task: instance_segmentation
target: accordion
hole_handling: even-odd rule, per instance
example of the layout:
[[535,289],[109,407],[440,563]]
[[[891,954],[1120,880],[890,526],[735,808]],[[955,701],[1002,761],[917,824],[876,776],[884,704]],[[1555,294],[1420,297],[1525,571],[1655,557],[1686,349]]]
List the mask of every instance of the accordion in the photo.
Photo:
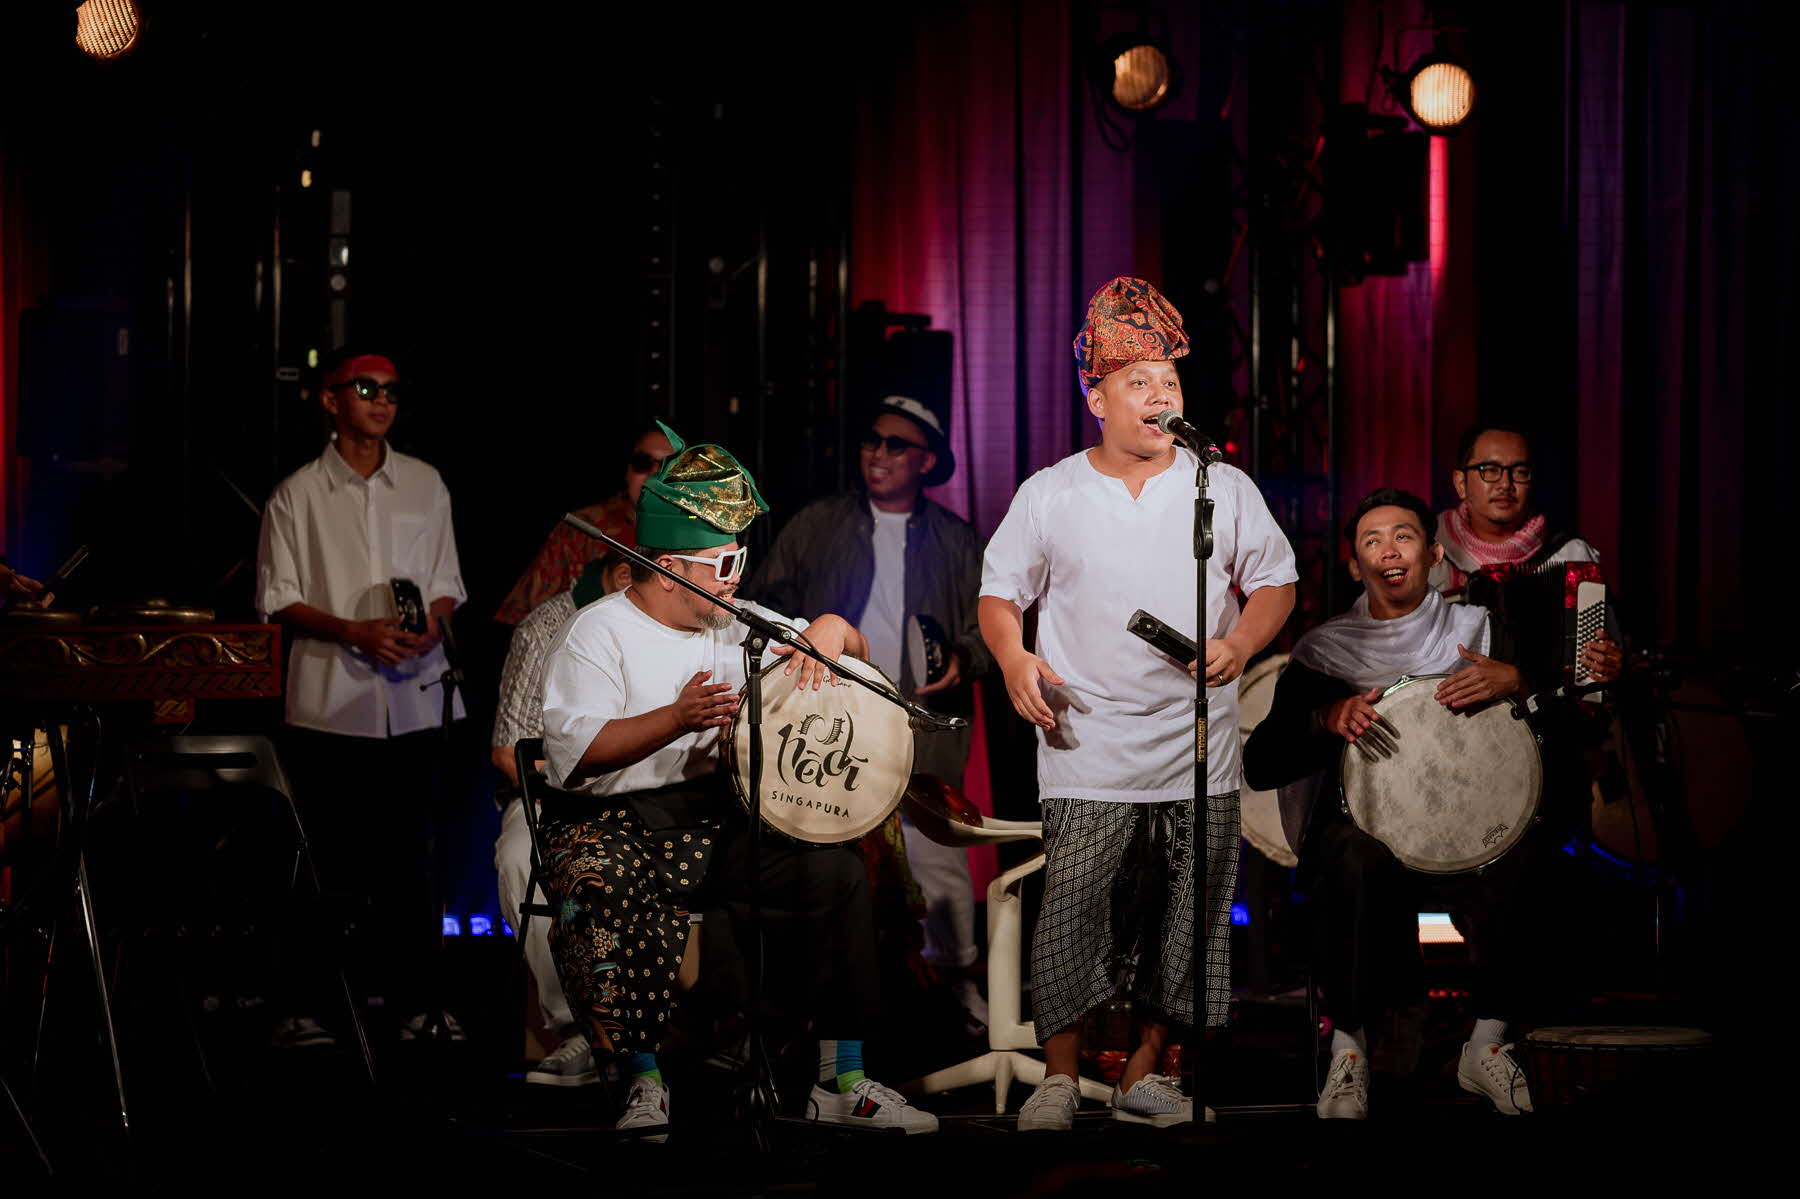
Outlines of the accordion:
[[[1502,564],[1484,566],[1468,581],[1468,601],[1487,607],[1514,638],[1519,650],[1520,666],[1534,686],[1574,683],[1582,686],[1594,680],[1580,659],[1581,649],[1604,632],[1606,624],[1606,589],[1600,565],[1593,562],[1555,562],[1538,565]],[[1583,698],[1598,703],[1602,697],[1597,692]]]

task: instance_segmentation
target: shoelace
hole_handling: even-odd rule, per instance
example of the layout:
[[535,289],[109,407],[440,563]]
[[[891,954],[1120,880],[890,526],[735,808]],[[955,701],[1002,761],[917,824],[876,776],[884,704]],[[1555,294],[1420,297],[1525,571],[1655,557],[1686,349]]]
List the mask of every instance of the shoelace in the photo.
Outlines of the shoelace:
[[[1148,1074],[1139,1080],[1129,1092],[1129,1096],[1146,1095],[1151,1102],[1167,1110],[1177,1110],[1181,1105],[1182,1097],[1167,1076]],[[1127,1099],[1128,1095],[1120,1098]]]
[[660,1089],[653,1081],[646,1079],[639,1079],[634,1081],[628,1094],[626,1103],[627,1113],[640,1109],[644,1109],[661,1114]]
[[544,1059],[546,1063],[563,1064],[571,1064],[589,1052],[589,1046],[583,1041],[572,1041],[561,1046],[555,1051]]
[[854,1093],[887,1106],[906,1106],[907,1102],[902,1095],[888,1087],[873,1080],[865,1078],[852,1089]]
[[1358,1084],[1353,1057],[1347,1054],[1339,1058],[1326,1082],[1326,1098],[1333,1098],[1346,1091],[1359,1092],[1363,1089]]
[[1028,1110],[1034,1110],[1041,1107],[1064,1102],[1060,1097],[1063,1092],[1074,1091],[1079,1097],[1079,1090],[1071,1084],[1056,1084],[1037,1089],[1027,1100],[1021,1109],[1022,1114]]
[[1509,1043],[1499,1047],[1499,1052],[1487,1052],[1476,1055],[1483,1068],[1498,1086],[1503,1087],[1509,1101],[1518,1107],[1518,1088],[1522,1085],[1527,1086],[1527,1098],[1529,1097],[1528,1084],[1521,1067],[1513,1056],[1513,1045]]

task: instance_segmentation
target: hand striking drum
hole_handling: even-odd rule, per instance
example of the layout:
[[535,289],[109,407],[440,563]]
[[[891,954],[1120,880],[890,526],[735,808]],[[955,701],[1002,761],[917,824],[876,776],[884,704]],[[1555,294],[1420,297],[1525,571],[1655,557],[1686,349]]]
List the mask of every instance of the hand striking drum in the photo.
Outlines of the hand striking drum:
[[[767,836],[755,861],[746,850],[747,823],[720,770],[721,738],[733,726],[745,677],[739,630],[729,614],[640,566],[630,587],[584,607],[564,628],[549,660],[544,683],[544,732],[549,779],[568,794],[545,804],[549,867],[564,903],[550,935],[572,1006],[587,1019],[594,1051],[619,1053],[631,1082],[619,1128],[659,1128],[669,1122],[669,1094],[654,1055],[671,1012],[689,912],[703,912],[701,972],[709,991],[743,1002],[749,895],[758,894],[769,953],[786,956],[769,976],[791,981],[791,1014],[811,1017],[823,1038],[821,1083],[808,1098],[808,1115],[825,1122],[931,1132],[937,1120],[862,1073],[860,1039],[875,1023],[878,995],[868,883],[861,857],[846,845],[896,804],[910,763],[911,731],[898,742],[909,757],[896,764],[872,717],[814,661],[794,655],[771,666],[765,716],[764,808],[772,824],[805,813],[790,829],[821,845]],[[674,452],[644,484],[636,520],[640,551],[715,596],[733,597],[746,552],[735,539],[765,508],[747,471],[717,445],[688,447],[665,425]],[[763,618],[798,628],[826,658],[868,654],[864,637],[839,616],[825,614],[808,623],[745,604]],[[879,814],[868,820],[854,810],[890,773],[902,780]]]
[[1460,1087],[1487,1097],[1502,1114],[1531,1110],[1530,1088],[1505,1036],[1507,1017],[1521,1006],[1528,959],[1523,934],[1530,917],[1521,880],[1539,846],[1530,835],[1543,789],[1543,765],[1534,728],[1514,715],[1524,688],[1505,629],[1478,605],[1446,603],[1428,581],[1440,558],[1435,519],[1422,499],[1385,488],[1362,501],[1345,532],[1354,554],[1350,569],[1366,590],[1349,613],[1318,626],[1299,641],[1277,687],[1273,707],[1245,746],[1245,775],[1253,787],[1281,789],[1284,825],[1300,846],[1300,869],[1322,923],[1316,969],[1333,1026],[1333,1061],[1317,1109],[1323,1117],[1363,1118],[1368,1106],[1367,1028],[1390,1007],[1419,997],[1422,981],[1415,917],[1423,905],[1449,910],[1474,948],[1476,1024],[1458,1066]]

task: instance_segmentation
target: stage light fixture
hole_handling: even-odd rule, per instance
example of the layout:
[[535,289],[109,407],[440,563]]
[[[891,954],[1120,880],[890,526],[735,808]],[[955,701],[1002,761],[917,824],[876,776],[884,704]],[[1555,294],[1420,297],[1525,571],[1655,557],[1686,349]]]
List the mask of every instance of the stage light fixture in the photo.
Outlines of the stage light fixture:
[[1430,133],[1441,134],[1453,132],[1467,121],[1473,110],[1477,93],[1473,77],[1465,67],[1440,54],[1432,54],[1420,59],[1407,73],[1401,100],[1409,115]]
[[142,11],[135,0],[83,0],[76,9],[76,41],[79,48],[91,58],[104,61],[116,60],[131,52],[139,42],[143,21]]
[[1128,39],[1129,44],[1112,46],[1110,55],[1112,78],[1110,89],[1113,102],[1132,113],[1148,112],[1165,103],[1172,93],[1174,79],[1172,66],[1166,54],[1152,42]]

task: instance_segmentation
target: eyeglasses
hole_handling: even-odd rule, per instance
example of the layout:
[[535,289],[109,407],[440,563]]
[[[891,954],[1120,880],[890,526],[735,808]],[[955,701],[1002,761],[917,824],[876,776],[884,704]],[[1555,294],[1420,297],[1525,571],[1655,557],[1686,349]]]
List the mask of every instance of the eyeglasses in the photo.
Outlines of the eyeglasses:
[[1464,472],[1475,471],[1483,481],[1490,484],[1499,482],[1503,475],[1510,474],[1511,479],[1517,484],[1529,484],[1532,480],[1532,467],[1527,463],[1516,463],[1509,466],[1490,461],[1486,461],[1461,467]]
[[897,456],[911,449],[929,452],[929,447],[910,441],[898,436],[883,436],[872,430],[862,436],[860,444],[865,449],[874,451],[884,446],[890,455]]
[[748,550],[746,546],[712,557],[678,554],[668,554],[672,558],[713,566],[716,581],[723,583],[733,582],[741,577],[746,563]]
[[642,451],[633,451],[628,460],[629,471],[646,474],[652,473],[660,467],[665,459],[656,457]]
[[375,399],[378,395],[385,394],[391,404],[398,402],[396,382],[382,382],[372,378],[359,376],[350,380],[329,385],[329,389],[336,390],[348,387],[354,388],[360,398],[366,401]]

